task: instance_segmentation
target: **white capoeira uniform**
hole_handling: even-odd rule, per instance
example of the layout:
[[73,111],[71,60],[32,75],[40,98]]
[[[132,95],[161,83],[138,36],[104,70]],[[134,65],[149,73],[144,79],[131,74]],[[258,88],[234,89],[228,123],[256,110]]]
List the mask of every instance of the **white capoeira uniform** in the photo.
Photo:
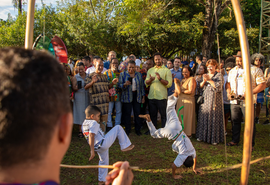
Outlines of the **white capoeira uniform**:
[[[87,119],[83,122],[82,127],[82,131],[84,135],[87,140],[88,143],[89,141],[89,133],[91,133],[95,134],[94,148],[97,153],[98,153],[99,157],[99,165],[109,165],[109,149],[114,142],[116,138],[118,138],[121,149],[122,150],[130,146],[132,144],[131,143],[128,137],[123,129],[120,125],[117,125],[110,130],[106,135],[104,133],[100,127],[100,124],[98,123],[94,120],[87,120]],[[99,181],[103,181],[104,182],[106,181],[106,177],[108,173],[108,169],[106,168],[99,168],[99,172],[98,177]]]
[[165,127],[157,130],[156,129],[152,122],[147,122],[148,127],[150,131],[151,136],[154,138],[168,138],[168,140],[175,140],[173,144],[172,145],[172,150],[178,154],[174,162],[174,164],[178,167],[180,167],[184,162],[188,156],[192,156],[194,159],[196,156],[196,152],[190,140],[182,130],[181,122],[180,122],[176,113],[175,107],[178,98],[173,95],[172,95],[168,97],[167,110],[167,119]]

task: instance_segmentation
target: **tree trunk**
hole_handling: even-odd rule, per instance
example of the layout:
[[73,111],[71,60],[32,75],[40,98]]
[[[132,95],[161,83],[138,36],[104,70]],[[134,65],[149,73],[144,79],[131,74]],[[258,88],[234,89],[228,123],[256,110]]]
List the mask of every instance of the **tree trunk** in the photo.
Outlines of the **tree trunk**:
[[21,15],[22,13],[22,0],[18,0],[18,14]]
[[212,46],[213,46],[215,42],[215,38],[218,26],[218,20],[220,16],[223,11],[228,5],[231,2],[227,0],[222,4],[222,0],[213,0],[215,1],[210,0],[206,0],[205,3],[201,2],[205,7],[205,17],[203,33],[203,37],[202,54],[204,56],[208,58],[206,59],[210,59],[211,58],[211,54]]

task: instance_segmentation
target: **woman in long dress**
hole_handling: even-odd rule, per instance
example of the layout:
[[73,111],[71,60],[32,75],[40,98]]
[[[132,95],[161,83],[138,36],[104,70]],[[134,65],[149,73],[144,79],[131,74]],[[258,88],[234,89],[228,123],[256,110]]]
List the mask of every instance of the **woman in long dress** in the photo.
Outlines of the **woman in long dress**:
[[76,67],[78,67],[79,71],[79,73],[74,76],[72,80],[72,88],[75,93],[74,94],[73,110],[74,124],[78,125],[79,130],[78,137],[82,138],[83,136],[82,132],[81,131],[81,126],[85,119],[85,110],[86,108],[89,104],[89,99],[88,90],[86,90],[84,89],[86,76],[84,64],[81,62],[79,62]]
[[195,99],[194,94],[195,96],[196,82],[193,76],[192,78],[193,73],[191,69],[188,65],[187,65],[182,68],[182,73],[183,77],[184,77],[180,83],[181,87],[181,93],[179,96],[176,107],[176,111],[178,112],[178,110],[181,106],[185,106],[184,107],[179,113],[179,118],[181,121],[181,115],[183,115],[184,127],[184,131],[187,135],[190,138],[192,134],[195,134]]
[[224,142],[224,124],[223,119],[224,113],[222,110],[223,104],[222,99],[222,95],[223,77],[221,73],[216,72],[218,65],[217,61],[213,59],[209,59],[206,64],[208,70],[208,74],[203,74],[203,80],[200,84],[200,88],[203,88],[204,94],[204,102],[199,108],[199,113],[196,136],[198,141],[203,141],[215,145],[221,142]]

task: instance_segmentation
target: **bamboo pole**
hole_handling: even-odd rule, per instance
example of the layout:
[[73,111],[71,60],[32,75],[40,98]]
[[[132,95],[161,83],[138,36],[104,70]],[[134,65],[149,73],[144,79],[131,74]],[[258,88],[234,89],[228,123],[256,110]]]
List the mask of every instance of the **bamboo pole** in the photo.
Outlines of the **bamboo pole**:
[[[90,168],[105,168],[112,169],[116,168],[112,165],[70,165],[60,164],[60,167],[67,168],[75,168],[79,169]],[[129,169],[134,170],[136,170],[140,168],[137,166],[130,166]]]
[[29,0],[28,3],[27,20],[26,26],[25,41],[25,49],[31,49],[33,44],[33,36],[34,20],[35,3],[35,0]]
[[245,125],[243,151],[243,158],[242,163],[241,178],[240,185],[244,185],[248,184],[248,179],[250,167],[250,163],[251,153],[252,145],[251,147],[253,132],[254,112],[253,95],[252,91],[251,70],[250,59],[249,46],[246,33],[245,31],[246,29],[244,20],[239,1],[237,0],[231,0],[233,7],[236,19],[237,26],[238,30],[241,49],[242,55],[242,61],[244,69],[245,77],[244,75],[245,81],[245,106],[246,104],[245,111]]

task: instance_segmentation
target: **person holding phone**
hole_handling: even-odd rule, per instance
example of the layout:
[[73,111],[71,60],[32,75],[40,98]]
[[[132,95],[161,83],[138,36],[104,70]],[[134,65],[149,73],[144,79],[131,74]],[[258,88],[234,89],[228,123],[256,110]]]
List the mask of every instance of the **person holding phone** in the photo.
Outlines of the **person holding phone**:
[[122,120],[121,122],[125,124],[125,129],[128,136],[131,131],[131,117],[132,107],[134,112],[135,126],[135,131],[138,136],[142,135],[140,131],[141,127],[141,119],[139,118],[141,103],[145,103],[145,97],[144,82],[141,73],[135,71],[135,67],[136,65],[134,60],[130,60],[128,63],[127,69],[128,70],[121,73],[119,79],[119,87],[122,88],[122,94],[121,98],[122,106]]
[[74,94],[73,110],[74,124],[78,125],[79,133],[78,132],[78,137],[83,138],[83,135],[81,131],[81,126],[84,121],[85,117],[85,111],[84,111],[89,104],[89,100],[88,91],[84,89],[86,76],[84,63],[80,62],[79,62],[76,67],[78,67],[79,71],[79,73],[75,75],[73,79],[72,80],[72,88],[75,93]]

